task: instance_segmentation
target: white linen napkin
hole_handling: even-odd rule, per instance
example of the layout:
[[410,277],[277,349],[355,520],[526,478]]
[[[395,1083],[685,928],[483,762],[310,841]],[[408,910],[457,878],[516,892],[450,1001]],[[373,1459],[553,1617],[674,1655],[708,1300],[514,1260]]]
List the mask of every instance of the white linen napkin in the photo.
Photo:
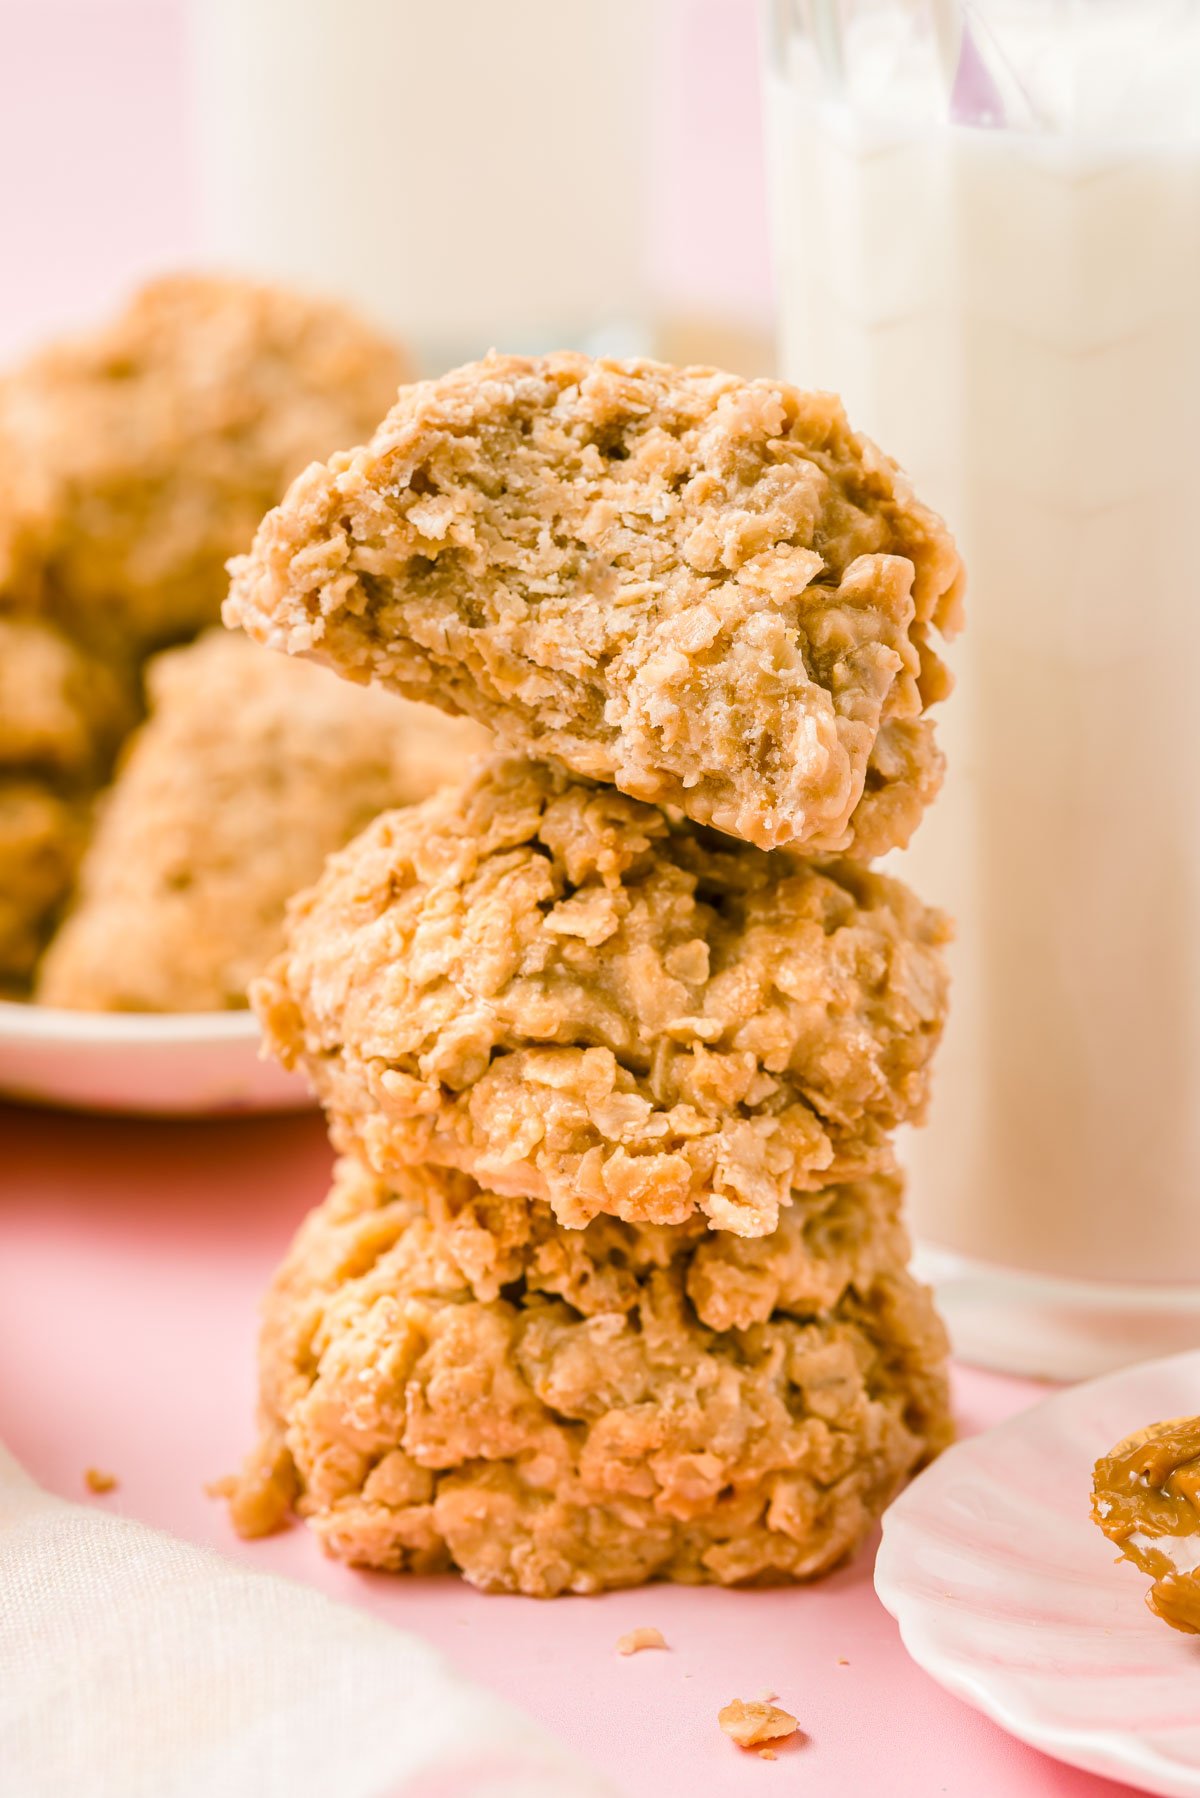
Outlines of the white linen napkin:
[[17,1798],[614,1798],[614,1789],[503,1702],[457,1678],[428,1645],[304,1587],[256,1572],[121,1518],[57,1499],[41,1490],[0,1445],[0,1790]]

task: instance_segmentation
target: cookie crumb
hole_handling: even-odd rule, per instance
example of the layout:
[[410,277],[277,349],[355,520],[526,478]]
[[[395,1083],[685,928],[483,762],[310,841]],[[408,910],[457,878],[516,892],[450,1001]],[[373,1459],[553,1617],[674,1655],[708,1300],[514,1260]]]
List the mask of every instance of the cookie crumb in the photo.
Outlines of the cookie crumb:
[[766,1741],[791,1735],[798,1730],[798,1720],[788,1712],[772,1704],[759,1700],[744,1701],[736,1698],[718,1712],[718,1721],[721,1728],[742,1748],[756,1747]]
[[115,1475],[94,1467],[88,1467],[84,1473],[84,1482],[90,1493],[97,1494],[103,1494],[113,1491],[118,1486],[118,1481]]
[[766,1688],[756,1694],[757,1701],[768,1703],[772,1702],[778,1697],[778,1693],[772,1688]]
[[765,1761],[774,1761],[778,1758],[774,1750],[766,1746],[758,1751],[759,1758]]
[[286,1527],[297,1492],[296,1474],[290,1456],[281,1442],[268,1435],[247,1458],[240,1474],[223,1476],[205,1485],[206,1496],[227,1501],[231,1521],[237,1534],[248,1540],[275,1533]]
[[849,1660],[843,1657],[839,1657],[836,1664],[842,1667],[849,1666]]
[[632,1630],[622,1635],[616,1643],[617,1652],[625,1657],[646,1649],[666,1649],[668,1645],[660,1630],[654,1627],[643,1626]]

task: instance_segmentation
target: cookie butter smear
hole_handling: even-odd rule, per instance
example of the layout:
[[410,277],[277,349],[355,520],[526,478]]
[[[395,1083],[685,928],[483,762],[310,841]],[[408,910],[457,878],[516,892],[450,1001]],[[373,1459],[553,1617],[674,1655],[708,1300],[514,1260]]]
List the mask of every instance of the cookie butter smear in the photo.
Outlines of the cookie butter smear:
[[1096,1463],[1092,1512],[1094,1521],[1132,1563],[1155,1580],[1145,1598],[1151,1611],[1175,1629],[1200,1634],[1200,1416],[1162,1422],[1128,1437]]

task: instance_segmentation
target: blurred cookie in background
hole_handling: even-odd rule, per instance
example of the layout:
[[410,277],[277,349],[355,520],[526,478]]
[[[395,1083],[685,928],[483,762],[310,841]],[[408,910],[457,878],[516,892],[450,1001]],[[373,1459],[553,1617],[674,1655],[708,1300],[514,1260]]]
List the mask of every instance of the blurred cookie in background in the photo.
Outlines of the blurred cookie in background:
[[19,998],[26,990],[38,957],[66,901],[85,842],[92,796],[109,772],[120,740],[136,716],[133,675],[89,654],[45,619],[0,614],[0,995]]
[[49,345],[0,381],[0,606],[45,609],[91,643],[143,651],[186,638],[216,621],[226,584],[224,561],[249,545],[259,519],[307,462],[363,441],[390,406],[409,368],[398,346],[341,304],[230,276],[182,274],[147,284],[112,320],[90,333]]
[[57,795],[45,782],[0,774],[0,998],[22,997],[46,939],[67,896],[86,841],[86,805]]
[[151,662],[147,675],[150,716],[128,745],[81,869],[78,900],[45,958],[34,997],[47,1004],[93,1010],[192,1011],[242,1007],[247,984],[281,945],[285,902],[318,875],[325,857],[386,808],[418,800],[461,773],[490,739],[480,727],[369,689],[352,686],[314,665],[274,656],[244,639],[217,631]]
[[142,713],[141,667],[148,650],[193,636],[216,619],[226,586],[225,559],[249,543],[259,518],[308,460],[364,438],[392,401],[408,366],[396,345],[341,305],[235,277],[181,275],[149,284],[114,318],[93,332],[44,348],[0,380],[0,980],[9,996],[20,996],[71,889],[96,794],[110,777],[118,749]]
[[137,718],[132,670],[93,656],[50,621],[36,616],[0,614],[0,772],[20,770],[70,786],[92,787],[108,775],[118,744]]

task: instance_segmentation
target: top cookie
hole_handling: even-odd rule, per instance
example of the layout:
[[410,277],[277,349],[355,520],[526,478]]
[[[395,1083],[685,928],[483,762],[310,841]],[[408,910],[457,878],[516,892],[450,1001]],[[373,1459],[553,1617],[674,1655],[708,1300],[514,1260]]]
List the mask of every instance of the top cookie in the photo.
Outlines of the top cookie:
[[44,350],[0,381],[0,594],[4,604],[49,609],[77,635],[136,652],[174,641],[216,621],[226,587],[225,560],[249,545],[259,518],[309,460],[360,440],[391,402],[408,371],[396,345],[341,305],[264,284],[210,276],[177,276],[152,282],[103,328]]
[[251,553],[236,560],[225,617],[261,640],[485,721],[516,747],[760,845],[872,856],[905,843],[940,783],[941,763],[926,710],[949,686],[932,638],[955,628],[963,573],[950,536],[889,459],[851,429],[836,397],[702,369],[559,354],[537,359],[497,356],[404,390],[368,445],[306,470],[260,527]]

